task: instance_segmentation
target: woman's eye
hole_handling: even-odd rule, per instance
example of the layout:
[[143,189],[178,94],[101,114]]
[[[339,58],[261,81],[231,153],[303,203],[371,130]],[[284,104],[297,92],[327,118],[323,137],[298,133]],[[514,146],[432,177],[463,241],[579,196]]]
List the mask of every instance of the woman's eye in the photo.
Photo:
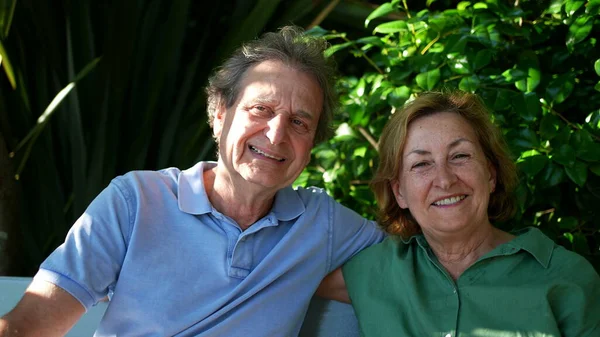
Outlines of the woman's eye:
[[458,153],[453,156],[453,159],[462,159],[469,158],[470,156],[469,154],[463,153]]
[[428,166],[430,164],[427,162],[418,162],[416,163],[411,167],[416,168],[420,168]]

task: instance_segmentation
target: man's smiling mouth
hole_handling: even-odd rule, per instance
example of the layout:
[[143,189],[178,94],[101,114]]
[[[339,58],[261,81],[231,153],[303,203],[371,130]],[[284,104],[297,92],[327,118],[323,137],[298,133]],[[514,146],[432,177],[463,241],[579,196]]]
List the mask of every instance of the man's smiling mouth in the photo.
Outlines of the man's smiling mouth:
[[282,162],[285,161],[285,158],[276,157],[268,154],[262,151],[251,145],[248,145],[249,149],[253,152],[261,155],[262,156]]

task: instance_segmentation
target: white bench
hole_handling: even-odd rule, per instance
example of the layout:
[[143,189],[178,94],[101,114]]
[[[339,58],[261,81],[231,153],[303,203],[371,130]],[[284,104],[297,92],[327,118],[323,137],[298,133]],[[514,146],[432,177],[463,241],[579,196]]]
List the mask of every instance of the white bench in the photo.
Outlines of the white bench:
[[[300,337],[359,337],[358,326],[352,307],[350,305],[334,301],[325,300],[315,297],[311,303],[300,333]],[[21,277],[0,277],[0,317],[11,310],[21,298],[25,290],[31,281],[31,278]],[[69,337],[85,337],[92,336],[102,317],[107,306],[107,303],[101,303],[91,308],[78,322],[74,327],[66,336]]]

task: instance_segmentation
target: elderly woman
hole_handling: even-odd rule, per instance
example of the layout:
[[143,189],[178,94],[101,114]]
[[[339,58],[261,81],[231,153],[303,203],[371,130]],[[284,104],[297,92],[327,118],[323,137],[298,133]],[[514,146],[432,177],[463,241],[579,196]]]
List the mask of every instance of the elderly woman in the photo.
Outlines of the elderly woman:
[[338,271],[331,275],[320,289],[320,294],[342,300],[349,295],[355,310],[363,336],[518,337],[600,336],[600,278],[590,264],[582,257],[557,245],[536,228],[528,228],[511,234],[496,228],[492,223],[509,219],[514,211],[513,191],[517,180],[515,167],[508,153],[500,131],[491,124],[486,108],[474,94],[455,93],[424,93],[392,116],[384,130],[380,142],[380,164],[372,186],[380,207],[380,225],[391,235],[384,242],[362,251],[343,267],[343,275]]

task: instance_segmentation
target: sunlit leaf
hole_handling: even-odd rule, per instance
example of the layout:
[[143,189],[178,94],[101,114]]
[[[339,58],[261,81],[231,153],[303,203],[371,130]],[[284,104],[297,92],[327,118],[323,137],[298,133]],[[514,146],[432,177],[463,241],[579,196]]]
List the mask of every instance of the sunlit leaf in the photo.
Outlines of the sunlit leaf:
[[521,171],[525,172],[528,176],[532,177],[536,175],[548,164],[549,160],[547,156],[541,155],[534,156],[527,157],[523,160],[518,162],[518,166]]
[[582,41],[589,35],[592,30],[594,19],[587,16],[581,16],[574,21],[569,28],[566,40],[566,44],[569,48],[573,48],[574,45]]
[[463,77],[459,83],[459,89],[465,91],[469,92],[473,92],[479,87],[480,83],[479,79],[476,75],[472,75],[474,76]]
[[439,69],[435,69],[424,73],[418,74],[416,77],[416,81],[419,86],[420,87],[426,90],[430,90],[434,89],[436,85],[439,81],[441,76],[440,70]]
[[367,27],[372,20],[389,14],[397,11],[397,3],[400,1],[395,0],[394,1],[380,5],[379,7],[369,14],[365,21],[365,27]]
[[565,74],[551,81],[548,85],[546,89],[546,98],[550,101],[557,103],[562,103],[566,99],[567,99],[572,92],[574,88],[573,77],[569,74]]
[[0,64],[4,70],[5,73],[13,89],[16,89],[17,84],[16,83],[15,76],[11,62],[6,52],[1,40],[0,41]]
[[565,12],[569,17],[574,15],[576,11],[584,5],[585,1],[579,0],[570,0],[565,3]]
[[330,47],[326,49],[324,53],[326,57],[330,57],[331,56],[335,53],[337,52],[353,45],[353,42],[345,42],[345,43],[333,45]]
[[519,81],[515,82],[515,86],[521,91],[526,92],[531,92],[535,90],[539,84],[541,79],[541,75],[538,58],[534,52],[530,51],[526,51],[521,53],[519,57],[519,62],[516,67],[527,74],[527,78]]
[[406,31],[408,30],[408,26],[405,20],[397,20],[395,21],[394,21],[383,23],[374,28],[374,33],[381,33],[385,34],[401,32]]

